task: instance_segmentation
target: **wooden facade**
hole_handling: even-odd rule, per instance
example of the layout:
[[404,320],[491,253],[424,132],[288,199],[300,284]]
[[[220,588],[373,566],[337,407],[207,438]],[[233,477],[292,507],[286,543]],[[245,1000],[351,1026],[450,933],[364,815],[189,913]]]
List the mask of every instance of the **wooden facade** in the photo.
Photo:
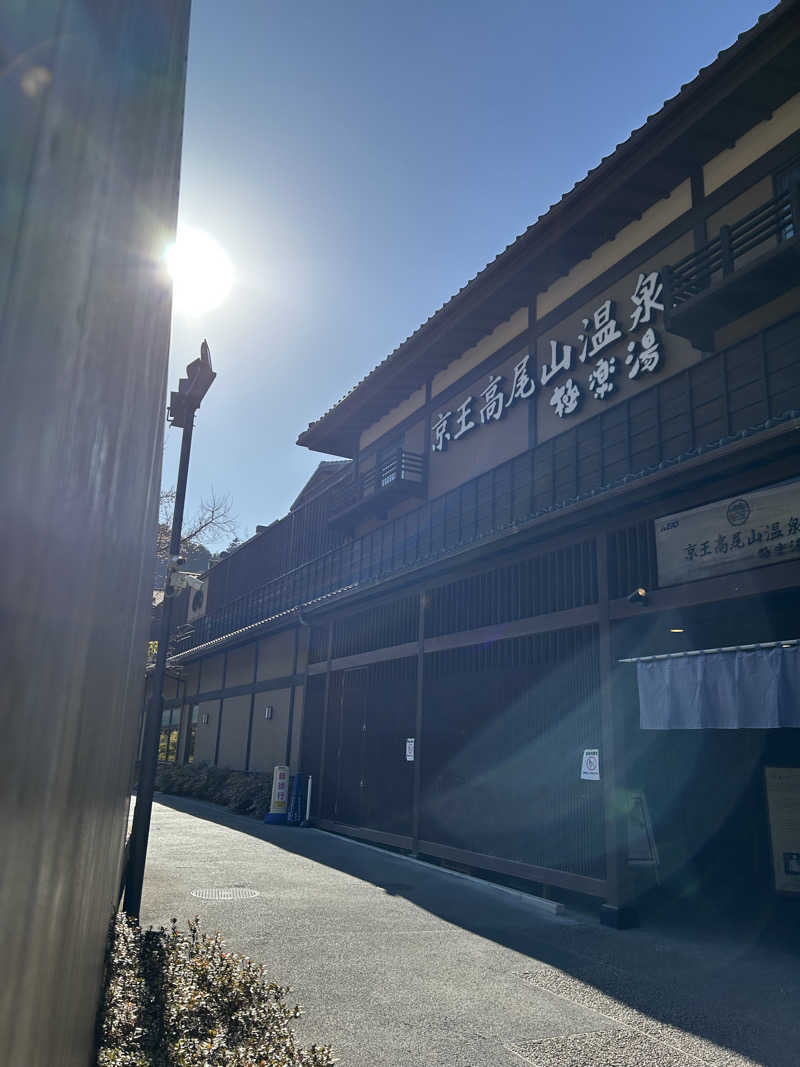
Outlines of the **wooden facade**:
[[[166,708],[183,708],[178,758],[185,758],[192,714],[197,720],[194,755],[250,770],[285,761],[314,777],[313,815],[320,826],[443,860],[601,898],[610,921],[621,922],[644,877],[631,867],[623,796],[646,791],[666,877],[735,847],[748,851],[747,871],[761,877],[766,835],[757,775],[772,752],[800,766],[797,730],[745,731],[747,738],[648,736],[639,728],[632,670],[618,662],[633,656],[800,637],[800,622],[788,606],[800,582],[800,540],[734,573],[660,587],[655,527],[661,517],[796,479],[800,412],[800,13],[785,2],[730,48],[303,435],[299,443],[349,460],[301,495],[299,505],[211,569],[206,616],[176,634],[172,664],[183,675]],[[712,803],[703,797],[702,762],[723,759],[731,766]],[[698,814],[680,818],[670,784],[678,772]],[[600,749],[600,781],[579,777],[581,751]],[[265,693],[278,712],[269,725],[261,721]]]

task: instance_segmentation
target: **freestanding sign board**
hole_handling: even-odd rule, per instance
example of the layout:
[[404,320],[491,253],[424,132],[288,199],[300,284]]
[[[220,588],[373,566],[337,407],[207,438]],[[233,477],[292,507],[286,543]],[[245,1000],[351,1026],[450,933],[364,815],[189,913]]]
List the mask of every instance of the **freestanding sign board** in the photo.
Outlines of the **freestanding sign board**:
[[800,479],[657,519],[655,527],[659,585],[666,586],[784,561],[800,558]]
[[775,890],[780,893],[796,895],[800,893],[800,767],[766,767],[765,772]]
[[289,767],[284,765],[274,766],[270,810],[264,820],[268,822],[286,822],[288,807]]

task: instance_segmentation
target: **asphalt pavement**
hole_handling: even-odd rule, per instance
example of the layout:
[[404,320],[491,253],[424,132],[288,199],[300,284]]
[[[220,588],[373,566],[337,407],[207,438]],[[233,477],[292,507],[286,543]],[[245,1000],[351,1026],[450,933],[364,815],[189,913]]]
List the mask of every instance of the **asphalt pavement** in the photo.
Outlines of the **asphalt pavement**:
[[161,796],[154,809],[142,907],[142,923],[157,926],[199,915],[206,929],[219,929],[229,947],[264,963],[271,979],[293,988],[290,1000],[305,1008],[295,1027],[302,1041],[331,1044],[342,1067],[521,1067],[692,1067],[696,1065],[795,1067],[800,1063],[800,966],[791,946],[761,945],[740,930],[708,931],[648,928],[617,932],[604,927],[589,913],[546,914],[525,895],[318,830],[267,825],[204,802]]

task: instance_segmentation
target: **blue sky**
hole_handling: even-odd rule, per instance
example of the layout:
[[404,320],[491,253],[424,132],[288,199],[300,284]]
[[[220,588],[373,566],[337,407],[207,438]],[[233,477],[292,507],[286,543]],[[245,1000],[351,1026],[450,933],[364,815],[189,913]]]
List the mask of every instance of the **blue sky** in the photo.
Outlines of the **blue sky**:
[[[173,316],[170,388],[207,335],[218,377],[197,418],[189,482],[188,513],[211,487],[232,496],[241,538],[285,512],[322,456],[296,446],[296,437],[557,199],[769,8],[763,0],[671,0],[669,4],[567,0],[547,4],[511,0],[230,0],[193,0],[181,183],[180,222],[212,233],[232,259],[237,280],[226,303],[202,317]],[[175,484],[180,431],[170,430],[166,437],[164,485]]]

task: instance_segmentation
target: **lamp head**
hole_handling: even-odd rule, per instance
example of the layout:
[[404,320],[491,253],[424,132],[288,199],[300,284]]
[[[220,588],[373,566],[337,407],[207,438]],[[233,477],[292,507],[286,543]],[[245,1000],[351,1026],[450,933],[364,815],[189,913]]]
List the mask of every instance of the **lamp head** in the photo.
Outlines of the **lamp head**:
[[204,339],[201,345],[201,356],[188,364],[185,378],[180,379],[177,392],[171,392],[168,416],[173,426],[185,427],[198,408],[216,376],[212,368],[208,342]]
[[628,602],[632,604],[637,604],[644,605],[648,603],[649,599],[647,590],[643,587],[636,587],[628,596]]

